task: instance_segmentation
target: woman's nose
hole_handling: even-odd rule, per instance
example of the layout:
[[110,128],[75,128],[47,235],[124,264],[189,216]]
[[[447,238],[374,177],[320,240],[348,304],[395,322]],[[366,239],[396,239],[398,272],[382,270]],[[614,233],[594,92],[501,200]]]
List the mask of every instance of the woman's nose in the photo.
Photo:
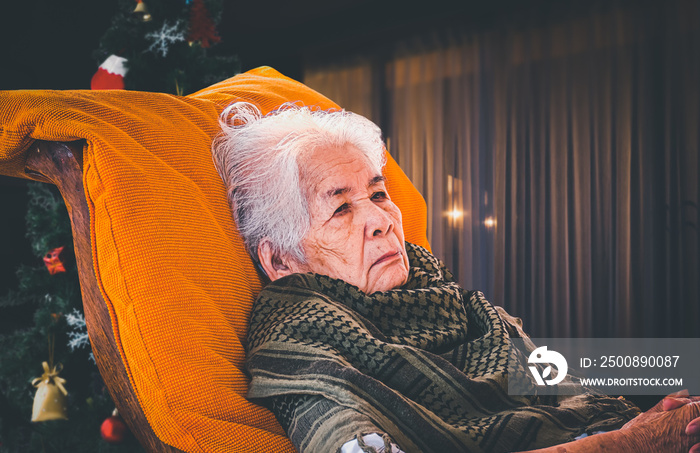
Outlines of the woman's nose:
[[393,224],[389,215],[385,210],[375,204],[370,202],[366,206],[364,210],[365,234],[370,237],[384,236],[390,232]]

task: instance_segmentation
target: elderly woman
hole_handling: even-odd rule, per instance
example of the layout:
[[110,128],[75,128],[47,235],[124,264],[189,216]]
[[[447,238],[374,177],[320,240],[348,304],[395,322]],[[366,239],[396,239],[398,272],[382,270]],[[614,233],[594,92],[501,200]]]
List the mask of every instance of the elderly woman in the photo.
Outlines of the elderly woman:
[[[215,161],[228,190],[235,219],[253,259],[271,281],[260,294],[252,313],[248,343],[248,368],[252,378],[248,396],[270,407],[299,451],[500,452],[552,447],[552,451],[686,451],[700,439],[690,428],[700,424],[698,404],[687,398],[668,399],[642,416],[632,403],[583,390],[575,396],[514,396],[507,394],[508,379],[519,379],[526,388],[535,385],[522,366],[509,373],[508,358],[515,358],[510,339],[525,336],[517,320],[485,300],[480,292],[462,290],[442,263],[423,248],[404,242],[401,213],[387,192],[382,172],[385,156],[380,130],[369,120],[345,111],[327,112],[289,105],[265,117],[251,104],[231,105],[223,114],[223,132],[213,145]],[[607,432],[574,440],[580,435],[602,431]]]

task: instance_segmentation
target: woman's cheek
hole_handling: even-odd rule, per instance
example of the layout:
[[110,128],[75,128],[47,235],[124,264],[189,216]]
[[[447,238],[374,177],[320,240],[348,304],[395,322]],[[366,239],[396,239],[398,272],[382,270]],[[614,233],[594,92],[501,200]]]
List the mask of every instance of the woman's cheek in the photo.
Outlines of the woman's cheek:
[[328,228],[323,231],[320,236],[320,241],[327,250],[332,250],[339,254],[348,247],[348,241],[352,235],[351,231],[352,231],[351,225],[345,224]]

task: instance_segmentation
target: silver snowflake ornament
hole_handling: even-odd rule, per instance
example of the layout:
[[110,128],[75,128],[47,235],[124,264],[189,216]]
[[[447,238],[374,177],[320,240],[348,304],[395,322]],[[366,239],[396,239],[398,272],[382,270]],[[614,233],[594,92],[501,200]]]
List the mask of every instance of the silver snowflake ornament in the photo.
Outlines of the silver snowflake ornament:
[[83,314],[74,308],[73,311],[65,316],[68,326],[71,327],[71,331],[67,332],[69,340],[68,345],[71,351],[85,347],[90,345],[85,319]]
[[174,25],[169,25],[167,21],[164,22],[160,30],[158,31],[151,32],[145,35],[145,38],[152,41],[151,45],[145,50],[159,54],[163,57],[166,57],[171,46],[176,43],[185,41],[185,33],[181,29],[182,20],[178,20]]

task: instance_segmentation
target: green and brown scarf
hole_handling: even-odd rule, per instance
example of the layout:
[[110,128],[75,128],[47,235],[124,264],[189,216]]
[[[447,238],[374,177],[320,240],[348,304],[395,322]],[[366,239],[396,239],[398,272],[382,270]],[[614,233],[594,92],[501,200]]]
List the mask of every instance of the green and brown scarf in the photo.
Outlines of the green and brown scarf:
[[409,282],[399,289],[368,295],[343,281],[316,274],[295,274],[273,282],[261,292],[253,310],[248,341],[248,369],[252,378],[248,396],[270,407],[299,451],[333,452],[360,433],[376,432],[387,435],[406,452],[501,452],[526,450],[568,442],[584,432],[617,429],[640,412],[629,402],[584,391],[574,396],[509,396],[508,377],[533,385],[531,376],[522,369],[509,375],[508,360],[515,353],[510,338],[524,335],[516,319],[490,304],[480,292],[462,290],[441,262],[424,249],[407,243],[410,265]]

